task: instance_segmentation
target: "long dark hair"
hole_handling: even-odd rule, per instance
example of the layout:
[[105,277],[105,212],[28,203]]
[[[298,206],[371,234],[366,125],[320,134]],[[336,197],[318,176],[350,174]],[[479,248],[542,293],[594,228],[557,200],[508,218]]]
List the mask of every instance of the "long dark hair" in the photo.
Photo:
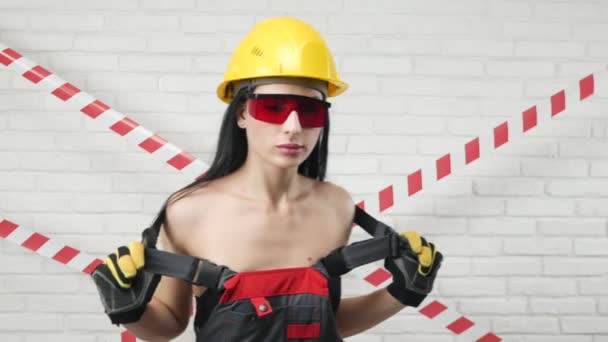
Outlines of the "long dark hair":
[[[160,229],[160,225],[165,222],[166,209],[168,205],[175,202],[215,179],[231,174],[243,165],[247,156],[248,148],[245,130],[240,128],[237,124],[237,116],[244,108],[245,103],[253,89],[245,86],[236,93],[224,113],[221,126],[215,155],[210,167],[205,174],[168,197],[156,217],[152,226],[157,234]],[[298,168],[298,173],[304,176],[321,181],[325,180],[327,164],[329,131],[330,125],[328,115],[319,140],[309,156]]]

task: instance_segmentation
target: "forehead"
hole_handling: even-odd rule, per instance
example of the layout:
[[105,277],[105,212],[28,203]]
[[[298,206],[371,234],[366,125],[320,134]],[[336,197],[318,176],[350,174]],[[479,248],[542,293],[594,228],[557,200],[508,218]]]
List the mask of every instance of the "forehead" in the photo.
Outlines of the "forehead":
[[321,92],[315,89],[307,87],[301,85],[291,84],[284,84],[274,83],[272,84],[268,84],[260,85],[255,88],[255,93],[264,94],[290,94],[299,95],[317,98],[322,99],[322,95]]

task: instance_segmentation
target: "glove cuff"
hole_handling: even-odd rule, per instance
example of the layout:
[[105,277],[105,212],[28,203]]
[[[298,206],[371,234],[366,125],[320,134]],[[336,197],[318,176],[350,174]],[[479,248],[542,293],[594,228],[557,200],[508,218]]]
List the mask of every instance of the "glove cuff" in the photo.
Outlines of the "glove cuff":
[[414,307],[418,307],[422,301],[426,298],[427,294],[421,294],[407,289],[402,285],[397,284],[393,282],[386,288],[389,293],[396,299],[404,305]]

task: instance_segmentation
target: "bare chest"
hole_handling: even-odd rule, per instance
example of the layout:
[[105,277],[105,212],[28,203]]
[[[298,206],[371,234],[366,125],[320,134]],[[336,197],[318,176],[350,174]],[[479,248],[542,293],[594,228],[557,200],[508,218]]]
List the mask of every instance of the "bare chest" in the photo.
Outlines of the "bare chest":
[[268,212],[257,207],[236,202],[215,206],[211,212],[207,211],[204,218],[195,227],[187,248],[190,254],[207,259],[219,264],[227,266],[236,271],[247,271],[280,268],[310,266],[334,249],[347,243],[349,231],[347,219],[343,217],[327,202],[308,202],[298,203],[279,212]]

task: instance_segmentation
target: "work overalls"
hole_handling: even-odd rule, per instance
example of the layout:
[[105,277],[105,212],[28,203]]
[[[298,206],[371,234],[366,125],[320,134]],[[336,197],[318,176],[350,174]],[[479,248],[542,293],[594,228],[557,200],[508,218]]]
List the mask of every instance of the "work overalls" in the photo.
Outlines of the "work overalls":
[[[389,257],[401,256],[405,247],[404,242],[392,228],[376,220],[356,206],[355,222],[371,234],[373,238],[348,245],[335,250],[312,266],[247,272],[235,272],[224,266],[217,265],[207,260],[164,252],[150,248],[146,249],[146,271],[182,279],[194,284],[204,286],[221,296],[204,325],[195,327],[197,342],[278,342],[297,341],[301,342],[324,341],[343,341],[338,332],[329,294],[328,278],[340,276],[359,266]],[[144,234],[144,240],[149,236],[154,247],[158,232],[149,228]]]

